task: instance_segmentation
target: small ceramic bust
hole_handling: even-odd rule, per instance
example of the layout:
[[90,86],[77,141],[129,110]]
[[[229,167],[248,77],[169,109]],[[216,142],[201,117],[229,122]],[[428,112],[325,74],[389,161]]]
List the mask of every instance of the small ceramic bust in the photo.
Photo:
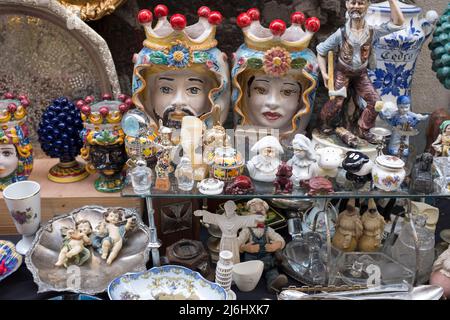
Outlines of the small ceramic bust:
[[446,157],[450,156],[450,120],[445,120],[440,126],[440,133],[436,140],[432,143],[432,147],[435,151],[435,155],[438,156]]
[[369,199],[368,208],[366,212],[362,215],[361,220],[363,227],[363,233],[358,243],[358,250],[362,252],[370,252],[379,251],[381,248],[382,235],[384,231],[385,222],[383,217],[378,213],[376,205],[374,199]]
[[22,95],[16,98],[14,94],[7,92],[4,96],[4,100],[0,100],[0,190],[2,190],[8,185],[15,182],[26,180],[31,173],[33,166],[33,150],[28,136],[27,117],[26,109],[29,105],[29,101],[27,97]]
[[355,199],[350,199],[348,202],[345,210],[339,214],[335,227],[336,229],[335,234],[332,240],[333,246],[343,251],[348,252],[352,252],[357,248],[358,242],[363,232],[363,226],[360,217],[359,209],[355,207]]
[[242,28],[245,42],[236,52],[233,61],[232,75],[233,85],[232,104],[238,124],[258,126],[279,130],[281,139],[304,131],[309,121],[313,106],[318,82],[318,66],[316,58],[308,46],[315,33],[320,29],[320,21],[314,17],[306,19],[302,12],[294,12],[291,17],[291,25],[288,29],[285,22],[281,20],[273,20],[268,30],[260,24],[260,12],[255,7],[237,16],[237,25]]
[[[225,120],[229,109],[230,91],[229,70],[226,55],[216,48],[217,42],[215,38],[216,29],[222,20],[222,15],[216,11],[212,11],[207,7],[201,7],[198,11],[199,19],[198,23],[187,27],[187,21],[185,16],[181,14],[174,14],[168,20],[169,10],[165,5],[157,5],[152,12],[146,9],[140,11],[137,18],[145,30],[146,38],[143,43],[144,47],[135,58],[132,89],[133,93],[132,98],[135,105],[148,113],[156,130],[158,121],[162,120],[164,125],[173,129],[181,128],[182,118],[187,115],[198,117],[210,127],[213,125],[212,116],[212,110],[215,105],[220,106],[221,122]],[[152,26],[153,17],[158,19],[157,25]]]
[[128,218],[124,217],[124,213],[121,209],[111,208],[107,210],[104,216],[104,220],[97,225],[96,230],[92,239],[92,246],[101,254],[101,258],[106,261],[106,263],[110,265],[115,260],[123,246],[124,245],[126,233],[133,230],[136,225],[136,218],[132,217]]
[[89,259],[91,255],[90,250],[85,247],[92,244],[91,241],[90,236],[92,232],[92,228],[91,223],[87,220],[81,220],[76,222],[76,227],[68,229],[64,227],[62,228],[61,232],[64,237],[63,244],[57,261],[54,265],[58,267],[63,266],[67,268],[69,264],[74,264],[80,266],[85,263]]
[[310,139],[305,136],[301,134],[296,134],[292,142],[292,147],[294,152],[294,156],[286,163],[293,167],[293,174],[291,178],[295,185],[299,186],[301,180],[308,180],[315,176],[316,176],[318,169],[317,165],[316,152]]
[[283,149],[277,138],[273,136],[266,136],[258,141],[251,149],[251,152],[257,152],[258,154],[252,158],[247,164],[247,168],[251,177],[257,181],[268,182],[272,182],[275,180],[277,171],[280,164],[280,154],[284,153]]
[[91,96],[77,102],[77,106],[81,111],[84,128],[81,133],[84,145],[81,151],[82,158],[88,162],[86,170],[93,175],[97,170],[100,174],[99,178],[95,181],[95,189],[101,192],[118,192],[124,187],[124,174],[123,169],[127,159],[124,142],[125,134],[121,125],[122,115],[126,113],[131,106],[131,100],[124,95],[120,95],[119,100],[113,100],[110,94],[105,94],[99,102],[95,103],[95,98]]

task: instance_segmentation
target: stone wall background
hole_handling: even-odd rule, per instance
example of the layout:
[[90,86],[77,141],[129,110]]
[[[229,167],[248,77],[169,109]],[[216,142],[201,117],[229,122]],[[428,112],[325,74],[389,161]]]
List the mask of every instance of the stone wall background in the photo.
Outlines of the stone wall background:
[[[243,37],[240,28],[236,26],[236,16],[250,8],[255,7],[259,8],[262,14],[263,24],[267,26],[273,19],[280,18],[286,21],[290,21],[290,14],[295,11],[302,11],[308,16],[316,16],[320,18],[322,26],[320,31],[312,42],[310,47],[314,50],[316,43],[323,40],[345,22],[345,0],[193,0],[152,0],[128,0],[111,15],[100,20],[89,23],[107,42],[112,52],[123,93],[131,94],[131,81],[133,66],[131,60],[132,56],[142,48],[142,42],[145,38],[143,28],[136,22],[136,14],[141,9],[147,8],[151,9],[158,4],[162,3],[168,6],[171,14],[178,12],[186,15],[190,24],[197,20],[197,9],[204,4],[215,10],[220,11],[224,17],[224,21],[217,31],[217,37],[220,49],[230,56],[243,42]],[[430,52],[426,43],[420,56],[413,82],[413,110],[423,112],[430,112],[439,107],[450,107],[450,91],[445,89],[439,82],[431,68]],[[402,2],[415,3],[426,11],[434,9],[441,15],[448,4],[448,0],[405,0]],[[316,102],[316,108],[324,103],[327,98],[327,93],[321,84]],[[381,2],[385,0],[375,0],[372,2]]]

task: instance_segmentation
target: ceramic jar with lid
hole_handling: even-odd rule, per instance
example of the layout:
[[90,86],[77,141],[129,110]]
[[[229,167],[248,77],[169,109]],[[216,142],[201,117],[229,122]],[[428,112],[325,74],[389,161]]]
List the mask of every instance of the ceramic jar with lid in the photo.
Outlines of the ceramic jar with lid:
[[232,180],[238,176],[242,174],[244,167],[244,162],[240,153],[233,148],[229,146],[215,148],[214,155],[211,164],[211,176],[217,179],[224,181],[228,181]]
[[380,189],[389,192],[398,190],[406,177],[405,164],[401,159],[395,156],[387,155],[382,155],[377,157],[374,165],[372,169],[372,175],[373,181],[375,186]]

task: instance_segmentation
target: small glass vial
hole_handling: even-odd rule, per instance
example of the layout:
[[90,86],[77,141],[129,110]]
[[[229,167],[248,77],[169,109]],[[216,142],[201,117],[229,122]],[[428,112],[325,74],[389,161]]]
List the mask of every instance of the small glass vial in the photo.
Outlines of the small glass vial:
[[175,171],[175,176],[177,179],[178,184],[178,188],[183,191],[191,191],[193,188],[195,182],[194,179],[194,171],[190,159],[186,157],[182,157]]
[[149,192],[152,184],[152,170],[146,166],[146,161],[142,160],[138,160],[136,163],[136,167],[132,169],[130,173],[133,189],[136,194],[144,194]]

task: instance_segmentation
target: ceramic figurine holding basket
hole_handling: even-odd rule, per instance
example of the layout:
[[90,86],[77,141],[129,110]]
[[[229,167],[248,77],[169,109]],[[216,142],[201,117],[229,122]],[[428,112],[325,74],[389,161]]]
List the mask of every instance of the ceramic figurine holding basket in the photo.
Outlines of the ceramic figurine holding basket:
[[17,97],[11,93],[6,93],[3,100],[0,100],[0,191],[10,184],[19,181],[27,180],[33,168],[33,149],[29,139],[29,133],[27,123],[27,113],[26,109],[30,104],[28,98],[23,95]]
[[81,151],[82,158],[88,162],[86,169],[92,173],[99,172],[100,176],[95,182],[95,187],[97,191],[104,192],[118,192],[124,187],[124,174],[123,169],[127,159],[124,143],[125,135],[121,125],[122,115],[126,113],[131,106],[131,100],[124,95],[120,95],[119,100],[113,100],[111,95],[105,94],[100,102],[95,103],[94,97],[89,96],[82,100],[77,102],[77,107],[80,109],[84,127],[81,133],[84,145]]

